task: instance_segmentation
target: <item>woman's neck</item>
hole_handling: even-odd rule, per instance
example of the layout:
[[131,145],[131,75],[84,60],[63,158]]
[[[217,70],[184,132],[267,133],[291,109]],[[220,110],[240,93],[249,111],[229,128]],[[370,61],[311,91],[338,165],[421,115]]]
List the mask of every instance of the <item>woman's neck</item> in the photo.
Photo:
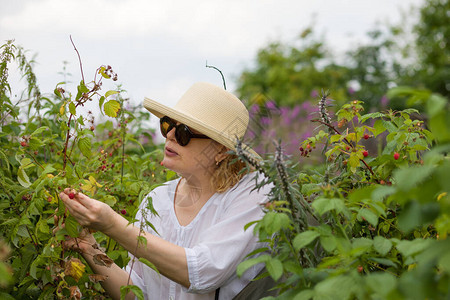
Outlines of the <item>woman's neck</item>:
[[210,177],[202,177],[190,176],[181,178],[177,188],[176,205],[185,206],[189,206],[201,203],[207,201],[215,192],[210,182]]

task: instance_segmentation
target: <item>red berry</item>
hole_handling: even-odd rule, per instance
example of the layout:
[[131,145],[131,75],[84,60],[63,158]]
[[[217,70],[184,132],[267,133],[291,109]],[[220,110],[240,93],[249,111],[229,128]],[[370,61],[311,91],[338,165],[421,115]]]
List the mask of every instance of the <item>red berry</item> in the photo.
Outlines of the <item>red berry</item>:
[[75,194],[72,192],[70,192],[68,196],[69,196],[70,199],[74,199],[75,198]]
[[357,268],[357,269],[360,274],[363,270],[363,266],[359,265]]
[[368,139],[371,137],[367,134],[364,134],[363,138],[367,140]]
[[27,147],[28,146],[27,142],[23,141],[20,143],[22,147]]
[[346,146],[346,149],[347,151],[351,149],[350,148],[349,146]]
[[161,160],[160,165],[163,166],[163,162]]
[[400,156],[399,153],[395,152],[393,156],[395,160],[398,160]]
[[363,151],[363,156],[366,157],[369,155],[368,151],[366,150]]
[[124,209],[123,208],[120,212],[122,213],[120,214],[126,215],[127,211]]
[[304,151],[303,147],[299,147],[299,149],[302,153]]
[[92,131],[94,131],[95,127],[94,129],[94,126],[91,126],[90,129]]

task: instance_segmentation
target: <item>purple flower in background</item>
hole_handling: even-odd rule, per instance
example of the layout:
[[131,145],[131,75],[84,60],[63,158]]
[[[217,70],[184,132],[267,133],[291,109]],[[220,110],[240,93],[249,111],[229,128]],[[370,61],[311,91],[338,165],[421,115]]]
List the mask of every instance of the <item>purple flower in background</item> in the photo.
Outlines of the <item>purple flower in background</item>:
[[311,97],[314,98],[318,97],[319,94],[317,90],[312,90],[310,94]]
[[269,125],[271,123],[271,119],[268,117],[261,117],[260,120],[261,124],[264,125]]
[[301,110],[300,106],[298,105],[296,105],[293,109],[291,115],[292,118],[296,118],[300,112]]
[[386,107],[388,105],[389,101],[389,100],[385,94],[380,100],[381,105],[382,107]]
[[276,109],[276,105],[274,101],[267,101],[266,104],[267,109],[271,110],[275,110]]
[[355,93],[355,89],[351,87],[348,88],[348,92],[351,96],[352,95]]
[[288,107],[281,107],[280,109],[280,113],[282,121],[282,123],[284,126],[288,126],[291,123],[290,110]]
[[260,110],[260,108],[258,104],[253,104],[250,108],[250,112],[251,114],[255,114],[259,112]]
[[249,139],[254,139],[256,135],[255,136],[255,132],[250,130],[250,131],[247,132],[247,135]]

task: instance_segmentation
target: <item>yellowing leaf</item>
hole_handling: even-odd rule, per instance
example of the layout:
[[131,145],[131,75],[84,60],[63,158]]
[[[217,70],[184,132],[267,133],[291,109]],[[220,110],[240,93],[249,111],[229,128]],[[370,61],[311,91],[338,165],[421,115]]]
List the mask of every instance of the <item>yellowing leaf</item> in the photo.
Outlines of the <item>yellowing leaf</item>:
[[117,115],[120,109],[120,103],[115,100],[110,100],[104,104],[104,111],[107,116],[113,117],[117,117]]
[[112,95],[120,93],[118,91],[110,90],[105,93],[105,98],[106,98]]
[[64,115],[65,109],[65,103],[63,103],[60,108],[59,113],[60,111],[60,115]]
[[84,180],[85,182],[85,184],[81,186],[81,188],[82,190],[92,192],[90,193],[95,194],[95,190],[96,190],[95,186],[93,186],[89,180]]
[[66,276],[70,276],[74,278],[77,282],[83,275],[85,271],[86,266],[78,259],[76,258],[72,258],[66,263],[64,273]]
[[98,183],[94,177],[93,176],[89,176],[89,180],[92,185],[96,185],[98,187],[102,187],[102,185]]

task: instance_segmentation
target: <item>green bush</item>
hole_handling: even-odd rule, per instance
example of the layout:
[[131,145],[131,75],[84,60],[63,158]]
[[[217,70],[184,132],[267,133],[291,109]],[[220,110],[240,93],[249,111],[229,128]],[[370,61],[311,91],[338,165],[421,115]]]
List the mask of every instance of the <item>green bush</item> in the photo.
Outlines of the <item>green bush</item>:
[[[271,181],[274,185],[264,218],[254,223],[254,231],[262,242],[268,242],[267,253],[255,258],[248,259],[238,266],[238,275],[256,263],[264,263],[267,271],[263,276],[270,276],[278,283],[279,299],[447,299],[450,295],[450,242],[447,237],[450,230],[450,200],[449,193],[450,161],[447,156],[450,146],[450,117],[447,100],[439,95],[407,88],[397,88],[389,92],[392,96],[409,98],[411,102],[422,102],[427,108],[427,123],[410,117],[412,113],[417,114],[415,110],[377,112],[362,115],[362,102],[357,100],[351,101],[336,112],[336,120],[331,122],[326,107],[326,95],[319,103],[321,118],[314,121],[323,125],[323,130],[303,142],[299,153],[307,159],[312,151],[320,151],[327,163],[307,171],[288,173],[294,169],[288,161],[284,161],[282,148],[278,147],[274,157],[261,162],[253,161],[239,150],[240,157],[259,172],[255,178],[260,185]],[[364,143],[379,138],[380,149],[378,153],[369,153]]]
[[[334,113],[336,120],[331,120],[326,107],[326,95],[319,103],[320,118],[313,120],[322,129],[302,142],[298,154],[301,164],[313,157],[322,156],[324,163],[305,169],[286,158],[279,143],[273,155],[269,155],[262,161],[254,161],[238,147],[237,154],[253,168],[258,185],[274,183],[269,201],[264,207],[265,216],[254,224],[254,232],[268,245],[260,256],[242,262],[237,269],[238,275],[256,263],[264,263],[267,271],[263,276],[270,276],[276,281],[280,299],[442,299],[450,297],[450,243],[448,236],[450,229],[450,199],[449,194],[450,162],[447,156],[450,146],[450,119],[447,99],[427,91],[401,87],[389,91],[389,97],[402,98],[427,109],[425,118],[417,118],[418,112],[412,109],[362,114],[362,101],[353,100]],[[152,142],[151,129],[144,126],[150,115],[133,108],[126,110],[121,89],[101,92],[101,81],[115,79],[116,75],[109,66],[100,66],[91,82],[82,79],[75,92],[65,91],[65,83],[58,84],[50,97],[43,96],[36,84],[36,77],[21,48],[9,41],[0,48],[0,231],[0,297],[7,299],[48,299],[78,297],[101,299],[107,297],[96,277],[78,253],[61,247],[65,235],[76,237],[82,229],[66,211],[58,196],[62,188],[72,187],[106,203],[133,222],[133,216],[143,196],[155,186],[176,176],[159,165],[162,156],[161,146]],[[14,59],[27,82],[27,97],[13,104],[8,78],[8,66]],[[108,256],[119,266],[124,266],[129,259],[126,251],[102,233],[96,232],[95,237]],[[95,100],[105,120],[94,123],[93,114],[84,110],[82,105]],[[378,146],[378,151],[368,147],[368,141]]]
[[[150,116],[135,109],[126,110],[120,89],[101,92],[102,81],[113,79],[117,76],[109,66],[100,66],[91,82],[81,81],[74,93],[65,90],[65,83],[58,84],[51,97],[43,97],[38,89],[33,71],[22,50],[10,41],[1,47],[1,74],[0,191],[0,215],[1,239],[10,245],[8,264],[0,265],[0,283],[4,288],[0,298],[29,299],[70,298],[75,296],[78,292],[87,298],[101,298],[105,295],[98,280],[78,253],[63,248],[64,235],[77,236],[81,229],[78,223],[66,211],[58,195],[65,187],[72,187],[106,203],[131,221],[142,198],[157,184],[174,176],[174,172],[168,172],[161,167],[162,147],[153,144],[151,134],[152,130],[141,125]],[[19,100],[20,104],[11,102],[8,80],[8,64],[12,59],[17,62],[28,83],[28,100]],[[97,231],[94,236],[110,258],[121,267],[129,261],[128,253],[107,236]],[[96,101],[106,121],[94,124],[94,115],[81,107],[89,101]],[[57,231],[63,223],[65,228]],[[26,118],[25,122],[19,121],[22,117]],[[149,141],[142,145],[141,140]]]

